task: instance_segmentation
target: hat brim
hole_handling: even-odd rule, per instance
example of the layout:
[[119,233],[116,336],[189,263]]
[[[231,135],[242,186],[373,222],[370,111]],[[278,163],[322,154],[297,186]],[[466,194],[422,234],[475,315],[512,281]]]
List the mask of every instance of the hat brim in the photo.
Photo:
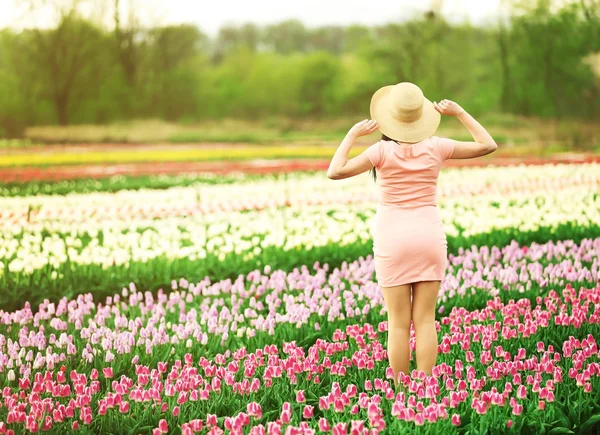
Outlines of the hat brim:
[[434,108],[433,103],[424,97],[422,115],[418,120],[409,123],[401,122],[392,115],[392,102],[389,97],[390,92],[395,85],[389,85],[381,88],[374,93],[371,100],[370,109],[371,119],[376,120],[379,126],[379,130],[386,136],[397,141],[413,143],[421,141],[433,135],[438,128],[441,121],[441,114]]

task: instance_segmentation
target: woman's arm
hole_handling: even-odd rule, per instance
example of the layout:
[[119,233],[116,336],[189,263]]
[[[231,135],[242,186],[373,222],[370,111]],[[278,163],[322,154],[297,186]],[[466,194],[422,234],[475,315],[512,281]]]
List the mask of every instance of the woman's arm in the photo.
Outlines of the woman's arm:
[[327,172],[327,177],[334,180],[348,178],[367,171],[373,166],[367,156],[363,153],[349,160],[348,155],[353,145],[356,138],[373,133],[378,127],[377,121],[369,120],[365,119],[352,127],[347,134],[336,151],[333,157]]
[[489,154],[497,150],[497,145],[492,137],[483,126],[455,102],[448,100],[443,100],[439,103],[433,102],[435,108],[442,114],[449,116],[456,116],[463,124],[471,134],[475,142],[471,142],[455,141],[454,150],[450,158],[457,159],[463,159],[479,157]]

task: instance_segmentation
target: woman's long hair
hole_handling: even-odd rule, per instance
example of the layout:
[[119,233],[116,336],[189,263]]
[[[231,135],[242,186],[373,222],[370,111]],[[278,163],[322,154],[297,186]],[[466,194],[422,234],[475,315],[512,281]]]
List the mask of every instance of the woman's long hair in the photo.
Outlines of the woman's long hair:
[[[373,166],[370,170],[371,173],[372,171],[372,175],[373,177],[375,183],[377,178],[376,173],[376,168],[374,167]],[[393,141],[393,140],[382,133],[381,141],[382,140],[389,141]]]

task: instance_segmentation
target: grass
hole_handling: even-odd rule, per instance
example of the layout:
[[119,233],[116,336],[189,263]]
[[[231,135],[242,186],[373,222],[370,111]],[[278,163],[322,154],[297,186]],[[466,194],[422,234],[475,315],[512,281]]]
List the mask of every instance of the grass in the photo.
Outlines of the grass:
[[11,149],[15,149],[33,146],[35,144],[31,141],[27,139],[4,139],[0,138],[0,149],[6,148]]
[[25,137],[35,142],[48,143],[188,143],[209,142],[263,144],[272,144],[293,141],[312,141],[321,142],[329,140],[336,140],[353,124],[345,119],[312,121],[304,120],[297,121],[286,118],[270,118],[255,122],[246,120],[226,119],[181,124],[157,120],[142,120],[103,125],[47,126],[26,128]]
[[[340,141],[347,131],[361,117],[342,117],[326,119],[303,119],[297,120],[284,117],[271,117],[255,121],[232,119],[186,123],[174,123],[158,120],[144,120],[124,122],[107,125],[43,126],[26,128],[25,137],[31,141],[45,143],[142,143],[146,144],[161,143],[239,143],[269,145],[295,143],[332,144]],[[550,120],[521,117],[508,114],[491,113],[477,118],[503,146],[517,150],[523,149],[530,154],[545,154],[548,147],[565,151],[594,151],[600,147],[600,124],[575,120]],[[461,123],[452,119],[444,118],[437,134],[461,140],[471,140],[471,137]]]

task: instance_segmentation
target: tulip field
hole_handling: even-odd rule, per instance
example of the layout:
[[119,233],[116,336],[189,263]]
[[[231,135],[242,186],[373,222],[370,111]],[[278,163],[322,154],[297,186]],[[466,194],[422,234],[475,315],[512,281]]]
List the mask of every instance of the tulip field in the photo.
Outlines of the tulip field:
[[403,388],[395,390],[386,352],[387,328],[385,303],[374,272],[371,227],[376,209],[377,187],[367,173],[345,180],[328,180],[324,171],[269,174],[249,174],[149,176],[0,185],[0,434],[36,433],[133,434],[377,434],[595,433],[600,432],[600,164],[593,163],[445,168],[439,176],[438,202],[447,235],[449,260],[436,311],[439,356],[431,377],[417,371],[413,353],[410,373],[402,375]]

